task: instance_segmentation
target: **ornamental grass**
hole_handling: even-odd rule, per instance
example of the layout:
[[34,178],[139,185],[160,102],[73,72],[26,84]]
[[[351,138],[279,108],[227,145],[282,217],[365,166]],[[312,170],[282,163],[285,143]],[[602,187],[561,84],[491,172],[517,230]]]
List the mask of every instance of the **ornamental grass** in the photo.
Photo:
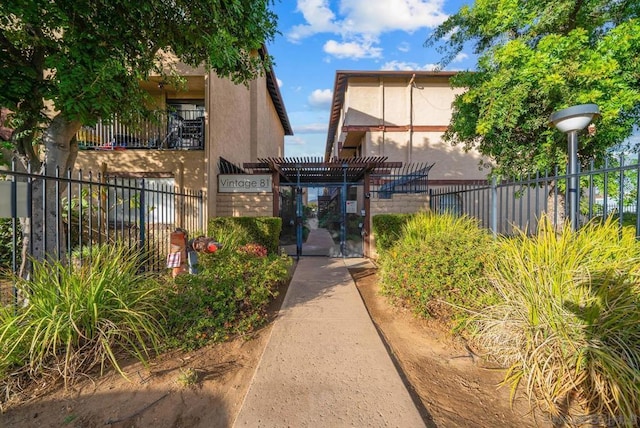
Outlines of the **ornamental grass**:
[[501,301],[483,311],[476,320],[477,338],[482,346],[508,369],[503,383],[511,387],[513,397],[518,387],[523,388],[533,403],[559,420],[575,424],[587,417],[595,425],[616,426],[635,426],[640,414],[640,246],[632,234],[620,234],[614,221],[594,222],[575,232],[566,226],[558,233],[548,218],[542,218],[535,236],[530,237],[522,233],[518,237],[500,239],[497,258],[486,269]]
[[31,377],[47,376],[62,377],[66,384],[73,381],[79,373],[85,373],[98,366],[102,369],[109,365],[125,376],[118,359],[123,350],[144,363],[157,346],[162,337],[163,289],[151,275],[139,272],[139,256],[128,248],[113,246],[101,246],[93,248],[90,256],[81,263],[64,264],[50,261],[34,262],[32,280],[18,279],[18,285],[28,302],[23,308],[5,308],[0,313],[0,380],[6,381],[23,373]]

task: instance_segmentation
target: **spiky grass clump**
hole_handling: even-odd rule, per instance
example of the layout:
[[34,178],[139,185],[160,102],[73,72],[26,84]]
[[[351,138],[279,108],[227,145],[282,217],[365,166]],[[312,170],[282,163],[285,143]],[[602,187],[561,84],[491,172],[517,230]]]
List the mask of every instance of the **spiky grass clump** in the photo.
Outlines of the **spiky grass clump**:
[[19,280],[18,286],[24,290],[29,305],[16,311],[3,313],[3,323],[0,327],[0,366],[6,374],[10,371],[27,373],[31,376],[50,375],[63,377],[66,384],[73,381],[76,375],[109,364],[124,376],[118,360],[118,352],[125,350],[144,363],[162,336],[162,288],[149,274],[139,274],[139,259],[135,252],[125,248],[114,246],[103,246],[92,250],[90,259],[80,264],[67,266],[59,262],[33,262],[33,279],[29,281]]
[[496,262],[489,267],[488,272],[502,301],[484,311],[477,321],[480,343],[509,368],[503,383],[511,386],[513,395],[521,384],[528,395],[539,407],[557,417],[570,418],[569,410],[579,408],[591,415],[597,415],[605,425],[633,426],[640,412],[640,246],[632,235],[624,234],[620,237],[615,222],[609,221],[599,224],[593,223],[574,233],[567,226],[558,234],[549,220],[545,218],[540,221],[536,237],[528,237],[523,234],[515,238],[505,238],[500,242]]

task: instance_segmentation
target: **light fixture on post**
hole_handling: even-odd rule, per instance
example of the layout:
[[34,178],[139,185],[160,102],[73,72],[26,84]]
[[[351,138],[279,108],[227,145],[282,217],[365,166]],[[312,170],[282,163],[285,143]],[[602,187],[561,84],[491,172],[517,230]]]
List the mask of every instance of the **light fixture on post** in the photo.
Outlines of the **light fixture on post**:
[[568,142],[568,157],[567,176],[568,176],[565,200],[567,205],[570,223],[573,230],[577,230],[579,181],[578,172],[578,141],[577,132],[587,127],[594,117],[600,115],[599,107],[595,104],[584,104],[574,106],[552,113],[549,120],[551,124],[561,131],[567,134]]

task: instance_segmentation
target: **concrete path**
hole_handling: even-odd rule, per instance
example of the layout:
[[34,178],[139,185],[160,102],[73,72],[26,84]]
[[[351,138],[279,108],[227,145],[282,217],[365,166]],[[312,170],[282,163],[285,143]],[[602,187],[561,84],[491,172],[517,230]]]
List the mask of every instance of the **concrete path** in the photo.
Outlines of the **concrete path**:
[[333,259],[321,257],[302,257],[299,261],[278,317],[272,329],[271,335],[234,425],[240,427],[425,427],[424,423],[397,371],[367,312],[363,302],[347,269],[347,264],[368,264],[366,259]]

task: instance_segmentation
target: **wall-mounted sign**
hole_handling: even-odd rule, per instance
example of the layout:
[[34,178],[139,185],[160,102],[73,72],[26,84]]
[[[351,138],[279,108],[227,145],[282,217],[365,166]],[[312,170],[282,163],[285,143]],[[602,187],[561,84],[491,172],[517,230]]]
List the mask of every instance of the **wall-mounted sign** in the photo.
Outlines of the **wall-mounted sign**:
[[[11,218],[12,214],[12,202],[11,195],[13,183],[9,181],[0,180],[0,204],[0,218]],[[27,217],[27,183],[21,182],[16,183],[16,211],[17,217]]]
[[347,200],[346,203],[346,213],[354,214],[357,213],[357,201],[355,200]]
[[218,193],[249,193],[272,192],[272,179],[271,175],[265,174],[254,175],[244,174],[220,174],[218,177]]

